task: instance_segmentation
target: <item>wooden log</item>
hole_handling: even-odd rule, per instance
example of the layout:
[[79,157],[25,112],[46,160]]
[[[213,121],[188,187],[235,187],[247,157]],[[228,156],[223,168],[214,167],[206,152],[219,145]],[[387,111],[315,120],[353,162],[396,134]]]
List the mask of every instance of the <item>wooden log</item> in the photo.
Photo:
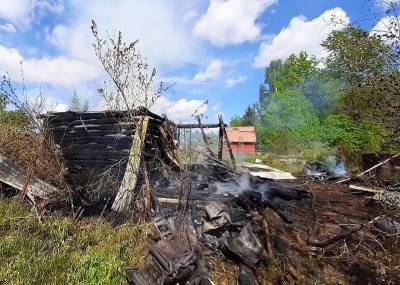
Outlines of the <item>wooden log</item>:
[[222,114],[218,114],[218,116],[220,123],[220,128],[222,129],[224,138],[228,149],[232,164],[234,169],[236,169],[236,164],[234,156],[232,150],[230,142],[228,137],[227,134],[224,123],[223,124],[223,119]]
[[114,111],[92,112],[68,112],[50,113],[38,116],[39,119],[43,119],[48,122],[70,121],[75,120],[83,120],[92,119],[109,118],[124,119],[129,118],[129,119],[133,118],[146,116],[152,119],[156,119],[162,122],[166,121],[166,119],[156,114],[151,112],[147,108],[140,107],[135,110],[131,111]]
[[[48,128],[50,131],[57,132],[71,131],[82,130],[124,130],[124,129],[129,130],[135,129],[136,125],[136,123],[129,122],[129,123],[118,122],[114,123],[107,124],[103,123],[104,124],[93,123],[82,121],[81,123],[69,124],[57,126],[52,126]],[[158,126],[161,126],[162,124],[151,122],[148,127],[149,131],[158,129]]]
[[62,192],[55,187],[39,179],[32,177],[30,177],[28,185],[26,182],[28,179],[26,173],[16,166],[12,161],[0,154],[0,181],[5,184],[19,191],[23,191],[26,184],[26,196],[35,204],[35,198],[39,198],[44,200],[48,199],[52,195],[58,194],[58,195]]
[[147,131],[148,119],[147,115],[143,120],[142,124],[138,127],[137,131],[134,136],[131,150],[128,163],[125,172],[124,177],[116,197],[112,206],[112,209],[117,212],[127,212],[130,210],[134,195],[134,191],[136,187],[137,179],[137,175],[139,168],[143,149],[144,143],[144,138]]

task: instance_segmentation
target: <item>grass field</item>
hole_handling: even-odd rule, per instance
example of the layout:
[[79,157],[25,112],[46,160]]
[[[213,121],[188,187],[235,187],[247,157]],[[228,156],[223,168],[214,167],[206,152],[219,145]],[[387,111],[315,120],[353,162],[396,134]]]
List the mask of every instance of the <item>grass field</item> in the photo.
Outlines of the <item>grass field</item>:
[[104,221],[93,219],[86,219],[79,223],[74,223],[70,218],[59,215],[44,218],[41,224],[27,205],[22,205],[13,200],[0,198],[0,284],[125,284],[125,269],[140,265],[154,236],[151,226],[147,224],[134,225],[128,224],[113,228]]

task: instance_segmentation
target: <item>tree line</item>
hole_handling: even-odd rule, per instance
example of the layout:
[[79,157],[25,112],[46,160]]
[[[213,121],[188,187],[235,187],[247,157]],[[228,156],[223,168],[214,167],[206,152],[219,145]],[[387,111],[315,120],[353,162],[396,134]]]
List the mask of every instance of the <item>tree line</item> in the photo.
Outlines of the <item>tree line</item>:
[[339,31],[333,31],[321,45],[328,51],[328,57],[318,60],[304,52],[293,54],[286,60],[273,60],[265,70],[264,82],[260,85],[258,102],[248,106],[242,116],[234,116],[231,121],[231,126],[255,125],[257,132],[259,148],[280,153],[330,152],[334,151],[348,157],[369,152],[391,152],[399,150],[400,136],[400,40],[398,22],[394,21],[387,31],[398,31],[391,36],[389,32],[375,34],[354,26],[349,26]]

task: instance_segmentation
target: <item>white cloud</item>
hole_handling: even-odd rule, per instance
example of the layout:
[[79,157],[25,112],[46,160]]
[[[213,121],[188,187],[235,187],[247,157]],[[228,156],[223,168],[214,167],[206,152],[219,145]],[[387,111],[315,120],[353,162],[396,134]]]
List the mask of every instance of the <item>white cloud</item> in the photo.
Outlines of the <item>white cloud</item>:
[[17,1],[13,0],[0,0],[0,17],[13,23],[22,24],[26,24],[29,22],[31,15],[30,15],[35,6],[35,0],[21,0]]
[[198,56],[202,52],[187,26],[182,23],[189,20],[191,8],[189,4],[181,4],[185,2],[189,3],[195,0],[179,0],[172,3],[168,1],[156,0],[151,1],[145,0],[118,0],[114,1],[102,0],[79,1],[75,0],[70,3],[75,19],[66,25],[58,25],[52,30],[47,39],[51,43],[73,57],[94,60],[94,53],[91,45],[93,38],[90,30],[91,20],[94,19],[97,23],[102,36],[106,30],[112,35],[117,31],[121,30],[125,41],[134,41],[139,39],[139,48],[148,59],[150,64],[158,67],[163,65],[172,66],[178,66],[184,63],[198,61]]
[[60,103],[58,104],[54,107],[55,108],[50,111],[54,112],[64,112],[68,111],[68,106],[66,104]]
[[222,63],[221,60],[214,60],[207,66],[206,70],[198,73],[194,76],[193,80],[196,81],[202,82],[217,78],[220,75],[222,67]]
[[[399,35],[400,37],[400,32],[398,28],[397,23],[400,23],[400,17],[390,16],[386,16],[379,20],[373,28],[372,28],[370,33],[374,35],[382,35],[386,36],[391,35]],[[392,44],[395,40],[396,39],[391,39],[384,37],[383,38],[388,44]]]
[[62,0],[54,1],[30,0],[0,0],[0,18],[4,19],[23,28],[26,28],[33,18],[38,14],[43,13],[47,11],[54,12],[58,13],[64,10],[64,6]]
[[239,44],[249,40],[253,40],[259,37],[262,29],[257,25],[256,20],[266,8],[277,2],[277,0],[211,0],[207,12],[203,15],[201,17],[195,26],[193,31],[195,35],[206,39],[216,46],[223,46],[231,44]]
[[182,98],[176,101],[171,100],[164,96],[163,96],[158,99],[156,103],[151,110],[159,114],[164,113],[168,116],[167,117],[175,121],[183,121],[191,119],[193,115],[198,115],[207,113],[208,108],[207,104],[202,100],[198,100],[192,99]]
[[[269,65],[272,60],[277,59],[286,59],[291,53],[298,53],[303,50],[307,52],[308,54],[316,56],[318,58],[325,56],[326,52],[321,46],[321,44],[333,30],[342,28],[342,24],[348,24],[350,20],[345,11],[340,8],[333,8],[335,9],[328,10],[318,17],[312,20],[308,21],[305,17],[301,16],[296,17],[291,20],[288,27],[283,28],[279,34],[274,37],[271,41],[262,43],[260,47],[259,53],[255,59],[254,63],[256,67],[264,67]],[[336,25],[331,21],[334,16]]]
[[233,87],[234,86],[247,80],[247,76],[238,76],[240,77],[235,77],[227,79],[225,82],[226,87],[229,88]]
[[16,48],[8,48],[0,45],[0,73],[3,74],[9,73],[12,80],[21,81],[21,68],[20,63],[23,62],[24,77],[27,82],[36,83],[41,83],[65,86],[69,86],[77,84],[84,81],[96,78],[99,74],[98,68],[95,66],[86,62],[68,58],[63,56],[53,57],[31,58],[25,59]]
[[11,33],[15,33],[16,31],[16,29],[14,25],[10,23],[6,23],[2,25],[0,25],[0,30]]
[[384,9],[387,9],[394,5],[400,4],[400,0],[377,0],[376,3],[378,6]]

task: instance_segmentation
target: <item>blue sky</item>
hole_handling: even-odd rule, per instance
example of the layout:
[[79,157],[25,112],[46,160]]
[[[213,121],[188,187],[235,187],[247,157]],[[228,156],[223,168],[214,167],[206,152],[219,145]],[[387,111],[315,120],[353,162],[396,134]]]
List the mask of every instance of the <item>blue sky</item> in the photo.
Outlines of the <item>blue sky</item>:
[[284,59],[291,54],[304,50],[320,59],[327,54],[319,45],[333,29],[339,29],[348,22],[357,22],[366,29],[372,29],[384,19],[384,0],[195,0],[95,0],[80,1],[70,0],[39,1],[35,0],[0,0],[0,74],[8,72],[14,81],[21,82],[20,61],[23,61],[24,77],[29,89],[29,94],[33,99],[41,89],[49,105],[58,110],[65,110],[74,91],[84,100],[89,100],[91,110],[99,109],[102,104],[101,98],[95,92],[106,78],[91,48],[90,20],[95,19],[101,32],[121,30],[127,42],[139,39],[139,46],[151,65],[156,67],[158,80],[175,84],[160,99],[152,109],[159,113],[165,113],[176,121],[190,121],[194,110],[198,109],[206,115],[208,121],[214,121],[217,113],[222,111],[227,121],[235,114],[241,114],[247,105],[254,103],[258,97],[258,89],[263,80],[264,70],[271,60],[278,58]]

